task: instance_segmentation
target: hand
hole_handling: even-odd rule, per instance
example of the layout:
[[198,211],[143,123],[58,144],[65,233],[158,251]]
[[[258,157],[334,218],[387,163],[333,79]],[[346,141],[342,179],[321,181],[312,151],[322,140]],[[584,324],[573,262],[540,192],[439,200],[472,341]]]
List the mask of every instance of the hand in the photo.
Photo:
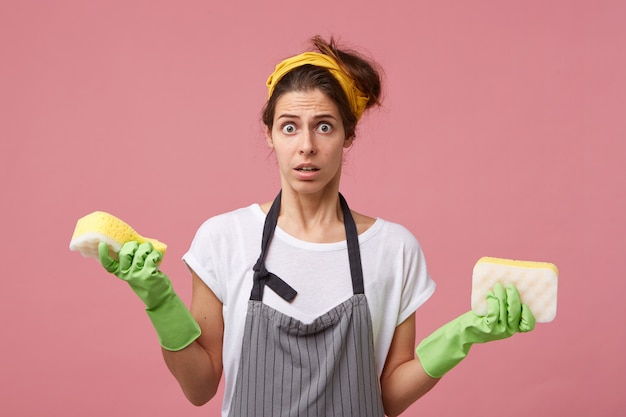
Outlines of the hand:
[[416,348],[416,352],[423,367],[427,374],[438,379],[450,370],[466,357],[473,343],[483,343],[507,338],[518,332],[528,332],[535,328],[536,319],[526,304],[522,304],[518,291],[512,284],[505,289],[501,284],[497,283],[492,291],[487,294],[488,310],[487,315],[479,316],[470,311],[449,322],[424,339]]
[[153,249],[150,243],[139,244],[138,242],[132,241],[124,244],[118,254],[119,261],[112,258],[109,253],[109,246],[104,242],[99,243],[99,258],[102,265],[108,272],[129,283],[133,290],[149,309],[157,307],[171,289],[171,283],[168,277],[159,270],[158,266],[162,259],[162,252]]
[[113,259],[109,253],[109,246],[102,241],[98,246],[100,262],[107,271],[126,281],[146,306],[146,311],[158,335],[161,346],[165,349],[172,351],[181,350],[193,342],[200,334],[200,328],[188,309],[174,291],[170,279],[157,268],[163,256],[160,251],[154,250],[150,243],[127,242],[123,245],[118,254],[118,260]]
[[517,332],[527,332],[534,329],[536,322],[534,315],[526,304],[522,304],[520,296],[516,287],[511,284],[505,289],[500,283],[496,283],[493,290],[487,294],[487,302],[488,308],[486,316],[479,316],[472,312],[469,312],[459,318],[464,324],[468,333],[468,341],[475,343],[481,343],[508,338]]

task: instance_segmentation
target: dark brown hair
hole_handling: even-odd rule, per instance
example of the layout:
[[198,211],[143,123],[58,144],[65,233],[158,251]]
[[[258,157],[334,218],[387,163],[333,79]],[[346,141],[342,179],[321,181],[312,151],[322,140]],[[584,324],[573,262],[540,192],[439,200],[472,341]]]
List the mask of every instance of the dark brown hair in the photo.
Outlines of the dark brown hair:
[[[339,82],[327,69],[311,65],[304,65],[294,69],[281,78],[275,87],[272,95],[266,103],[263,109],[262,116],[263,123],[272,130],[276,104],[278,100],[284,93],[294,91],[307,91],[318,89],[336,103],[339,109],[347,138],[355,137],[357,119],[351,109],[348,99]],[[353,79],[359,90],[369,97],[366,109],[376,105],[380,105],[381,93],[381,75],[374,62],[353,51],[339,48],[333,36],[328,43],[321,36],[315,36],[311,40],[314,47],[321,53],[332,57],[347,75]]]

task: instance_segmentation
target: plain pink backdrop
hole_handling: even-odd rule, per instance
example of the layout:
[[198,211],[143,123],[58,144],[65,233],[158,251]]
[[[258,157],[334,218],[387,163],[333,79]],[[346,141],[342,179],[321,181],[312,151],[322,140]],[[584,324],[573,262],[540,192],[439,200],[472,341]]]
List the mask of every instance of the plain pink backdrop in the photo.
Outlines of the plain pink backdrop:
[[376,59],[386,71],[385,107],[366,117],[346,161],[342,190],[355,210],[405,224],[421,241],[439,291],[417,314],[417,333],[420,338],[469,308],[472,264],[483,255],[555,262],[561,271],[557,320],[510,340],[479,346],[430,393],[407,410],[406,416],[622,416],[626,411],[625,381],[626,205],[626,54],[625,3],[618,1],[406,1],[322,0],[316,2],[258,1],[0,1],[0,139],[2,280],[0,310],[0,414],[8,416],[218,416],[220,397],[199,409],[188,404],[161,359],[157,340],[139,301],[123,283],[104,273],[96,262],[67,250],[76,219],[94,210],[110,211],[129,222],[141,233],[168,242],[169,250],[163,265],[185,302],[190,300],[190,279],[181,259],[200,223],[211,215],[272,198],[279,188],[275,163],[263,139],[259,117],[266,93],[264,82],[278,60],[302,51],[310,35],[334,35]]

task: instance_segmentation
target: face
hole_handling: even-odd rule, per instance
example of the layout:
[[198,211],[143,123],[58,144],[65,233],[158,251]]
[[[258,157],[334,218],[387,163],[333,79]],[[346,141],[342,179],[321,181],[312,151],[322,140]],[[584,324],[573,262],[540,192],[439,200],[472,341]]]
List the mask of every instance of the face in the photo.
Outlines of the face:
[[282,186],[283,190],[292,190],[298,193],[312,194],[330,192],[338,192],[343,156],[343,150],[351,145],[351,140],[346,140],[341,117],[336,104],[318,89],[310,91],[294,91],[285,93],[277,100],[272,130],[266,132],[268,144],[275,152],[278,162]]

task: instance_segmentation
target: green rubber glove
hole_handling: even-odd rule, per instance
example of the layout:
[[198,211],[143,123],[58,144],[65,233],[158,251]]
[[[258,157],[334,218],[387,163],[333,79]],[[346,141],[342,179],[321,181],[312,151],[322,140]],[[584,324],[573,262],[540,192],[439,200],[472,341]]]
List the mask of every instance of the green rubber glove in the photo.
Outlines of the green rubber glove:
[[519,292],[515,286],[509,285],[506,289],[498,282],[487,296],[488,310],[487,315],[479,316],[471,311],[464,314],[446,324],[424,339],[416,348],[417,355],[426,373],[434,378],[440,378],[466,357],[473,343],[483,343],[507,338],[518,332],[527,332],[533,330],[536,322],[534,316],[527,305],[521,303]]
[[119,261],[114,259],[109,255],[109,246],[102,241],[98,246],[100,262],[108,272],[127,282],[133,290],[146,305],[146,311],[158,335],[161,346],[166,350],[175,351],[183,349],[194,341],[200,334],[200,329],[197,323],[183,302],[176,294],[168,277],[157,268],[162,258],[162,252],[153,249],[150,243],[127,242],[123,245],[118,254]]

